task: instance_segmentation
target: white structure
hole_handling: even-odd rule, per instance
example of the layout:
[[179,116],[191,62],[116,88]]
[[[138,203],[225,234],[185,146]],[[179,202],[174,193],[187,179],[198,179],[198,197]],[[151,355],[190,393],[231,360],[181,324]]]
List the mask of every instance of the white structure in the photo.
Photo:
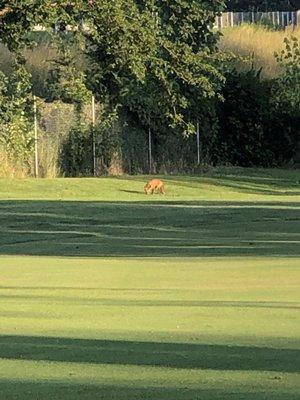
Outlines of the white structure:
[[244,23],[258,23],[268,21],[275,26],[281,26],[285,27],[290,26],[300,26],[300,10],[296,11],[291,11],[283,12],[285,11],[277,12],[226,12],[217,17],[215,24],[215,28],[221,29],[225,27],[238,25]]

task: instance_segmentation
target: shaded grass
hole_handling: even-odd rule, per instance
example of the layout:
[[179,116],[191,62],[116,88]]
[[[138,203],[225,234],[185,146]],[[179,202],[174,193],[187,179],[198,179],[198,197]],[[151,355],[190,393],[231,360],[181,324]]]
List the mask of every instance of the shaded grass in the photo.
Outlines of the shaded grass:
[[88,202],[40,201],[17,201],[0,201],[0,254],[6,254],[91,257],[118,257],[122,256],[137,257],[155,257],[238,256],[299,256],[300,252],[299,230],[300,212],[298,203],[287,203],[283,205],[278,202],[265,203],[209,202]]
[[[72,399],[77,397],[81,399],[110,399],[114,400],[135,399],[157,400],[166,399],[181,399],[192,400],[199,399],[203,400],[215,398],[226,400],[238,400],[248,398],[263,400],[270,398],[264,390],[258,391],[253,390],[250,386],[242,385],[245,387],[237,389],[235,386],[231,390],[221,389],[197,389],[165,387],[146,386],[144,387],[136,385],[116,386],[88,384],[48,383],[15,383],[11,384],[4,381],[0,383],[3,390],[15,399],[32,399],[32,393],[36,394],[43,399]],[[275,379],[269,378],[273,385],[269,385],[273,400],[298,400],[298,394],[295,395],[288,390],[277,390],[274,386]]]
[[1,336],[0,341],[0,352],[2,358],[16,360],[35,360],[97,364],[157,366],[161,367],[191,369],[199,368],[213,370],[243,370],[289,372],[300,372],[300,350],[292,349],[257,348],[253,347],[171,343],[90,340],[63,338],[9,336]]

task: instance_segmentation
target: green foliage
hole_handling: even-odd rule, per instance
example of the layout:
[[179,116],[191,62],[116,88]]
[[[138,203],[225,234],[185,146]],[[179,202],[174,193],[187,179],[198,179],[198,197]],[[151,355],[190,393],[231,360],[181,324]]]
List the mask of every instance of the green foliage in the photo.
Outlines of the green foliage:
[[56,59],[52,60],[52,67],[49,73],[49,77],[47,80],[47,95],[46,100],[51,101],[60,100],[65,103],[71,103],[75,104],[80,108],[84,102],[91,99],[91,92],[86,87],[85,83],[86,77],[83,71],[79,70],[76,61],[76,56],[72,48],[74,48],[74,38],[70,40],[70,35],[61,34],[56,36],[57,48],[57,55]]
[[68,24],[72,26],[80,24],[84,11],[88,6],[88,2],[80,0],[72,0],[72,2],[64,0],[57,0],[54,2],[51,0],[39,0],[35,1],[27,0],[10,0],[9,3],[5,0],[0,0],[0,35],[2,42],[8,46],[9,50],[20,55],[23,48],[27,45],[31,46],[34,44],[31,33],[35,25],[41,25],[49,30],[53,29],[55,24],[58,25],[60,30],[63,32]]
[[281,165],[285,163],[297,161],[297,153],[300,134],[300,59],[299,41],[294,37],[284,39],[285,49],[279,54],[274,54],[283,72],[278,78],[268,82],[260,79],[260,74],[253,70],[243,73],[238,73],[234,70],[228,73],[225,87],[223,93],[225,101],[218,106],[219,114],[220,133],[216,137],[216,141],[213,146],[212,159],[216,162],[222,162],[243,166],[260,165],[264,166]]
[[100,165],[97,167],[103,170],[100,172],[107,172],[114,158],[121,156],[121,151],[122,141],[120,133],[120,127],[118,119],[118,114],[116,109],[111,111],[107,110],[102,110],[101,116],[99,117],[99,121],[96,125],[92,130],[95,140],[96,154],[96,158],[100,160]]
[[31,114],[30,105],[31,107],[30,91],[31,87],[30,82],[30,77],[23,65],[15,62],[13,72],[8,78],[0,71],[0,124],[1,132],[0,141],[1,145],[5,150],[8,156],[11,161],[18,161],[29,165],[33,144],[33,132],[31,120]]
[[108,4],[104,2],[95,3],[91,17],[91,28],[89,57],[94,61],[92,66],[93,88],[99,95],[108,96],[112,104],[120,104],[137,115],[142,125],[150,126],[156,130],[155,122],[161,126],[172,127],[188,134],[194,131],[186,115],[191,103],[189,90],[193,87],[200,103],[204,98],[214,97],[219,90],[223,77],[210,59],[210,53],[214,48],[218,36],[210,30],[216,14],[222,7],[222,1],[200,3],[196,1],[176,1],[171,4],[163,2],[141,2],[138,6],[134,0],[128,1],[121,0]]
[[[223,1],[175,0],[171,2],[160,0],[71,1],[39,1],[34,5],[28,0],[20,2],[14,0],[8,4],[0,1],[0,33],[15,58],[13,74],[0,80],[0,122],[4,124],[2,141],[10,148],[15,147],[16,151],[10,153],[26,157],[32,144],[30,127],[31,109],[31,78],[25,67],[23,53],[24,47],[34,44],[37,38],[31,31],[34,25],[41,23],[50,31],[55,26],[55,35],[50,39],[56,43],[57,50],[47,82],[46,101],[58,100],[67,103],[74,103],[78,112],[75,124],[64,144],[61,163],[64,173],[69,175],[90,174],[92,165],[92,136],[95,140],[97,162],[101,172],[106,172],[118,159],[128,172],[148,171],[147,136],[150,128],[152,135],[154,165],[157,171],[189,170],[195,167],[196,158],[195,122],[200,121],[201,163],[227,163],[237,165],[277,165],[294,159],[299,135],[300,83],[299,71],[300,57],[299,43],[295,37],[285,39],[285,50],[275,56],[283,74],[271,82],[261,81],[260,74],[253,70],[240,74],[232,68],[228,57],[215,50],[220,35],[212,30],[216,14],[223,10]],[[93,91],[104,110],[94,129],[82,125],[81,114],[82,105],[89,100]],[[85,53],[88,61],[86,70],[78,68],[74,48],[80,49],[81,54]],[[19,135],[16,129],[16,123],[20,123]]]
[[96,173],[107,173],[112,163],[116,157],[121,156],[122,148],[122,139],[116,110],[109,111],[106,109],[102,109],[95,127],[81,125],[71,128],[69,133],[63,144],[62,151],[62,155],[61,168],[64,174],[71,176],[92,175],[93,171],[93,139],[95,143],[95,155],[97,160]]
[[8,122],[0,125],[1,127],[1,131],[0,142],[5,149],[9,157],[13,161],[22,161],[29,164],[30,159],[32,155],[33,139],[33,133],[32,126],[26,117],[19,115],[21,116],[17,116]]
[[60,168],[63,174],[67,176],[88,176],[92,174],[92,167],[93,163],[92,156],[92,138],[90,130],[82,126],[71,128],[67,138],[63,144],[61,153]]
[[145,173],[149,173],[148,148],[148,132],[135,120],[127,114],[124,118],[123,124],[122,135],[122,149],[123,163],[125,172],[132,174]]
[[[13,24],[0,25],[0,35],[8,45],[10,49],[15,49],[14,60],[11,74],[7,77],[0,71],[0,112],[1,144],[11,162],[21,162],[28,166],[30,162],[33,139],[32,126],[30,122],[31,118],[31,86],[30,75],[26,69],[24,63],[24,59],[20,52],[17,51],[18,35],[17,30],[19,26],[19,21],[15,21],[14,29],[9,30]],[[4,19],[0,14],[0,20]],[[3,7],[0,2],[0,9]],[[5,32],[1,35],[2,29]],[[13,36],[16,40],[14,43]],[[9,17],[12,17],[9,12]]]
[[[127,1],[123,0],[96,2],[86,2],[75,1],[68,3],[61,1],[54,2],[49,1],[39,2],[33,6],[32,2],[24,0],[21,8],[18,2],[12,1],[9,6],[0,3],[2,11],[1,18],[7,28],[0,30],[9,49],[15,52],[21,63],[21,49],[30,42],[31,36],[30,32],[35,24],[41,23],[49,29],[55,22],[58,27],[59,55],[50,74],[48,100],[58,99],[68,102],[82,103],[89,94],[85,86],[85,75],[77,71],[66,42],[65,30],[67,25],[79,28],[72,36],[85,37],[88,55],[93,62],[88,76],[89,86],[97,93],[98,99],[109,103],[113,107],[120,106],[137,116],[142,126],[150,127],[158,133],[163,126],[166,132],[171,128],[187,135],[194,131],[193,123],[199,112],[198,104],[216,96],[224,79],[222,75],[210,57],[219,36],[211,30],[216,14],[223,8],[223,2],[219,0],[200,3],[196,0],[177,0],[172,3],[149,0],[140,1],[132,0]],[[89,28],[89,33],[82,36],[82,19]]]
[[230,11],[281,11],[298,10],[300,7],[300,0],[227,0],[226,3],[227,9]]
[[274,86],[273,95],[273,100],[277,108],[284,109],[289,113],[296,113],[300,114],[300,45],[299,40],[294,36],[284,38],[285,47],[280,54],[275,53],[275,58],[283,70],[282,74]]
[[227,76],[226,84],[223,91],[224,102],[218,105],[220,130],[213,147],[212,159],[216,162],[223,162],[235,165],[247,166],[256,165],[267,165],[270,161],[269,150],[265,145],[265,140],[264,125],[267,113],[268,86],[260,79],[259,72],[252,70],[245,73],[239,73],[233,70]]
[[281,163],[288,160],[295,161],[299,150],[300,136],[300,47],[299,40],[295,37],[291,36],[291,38],[285,38],[285,47],[280,54],[275,54],[276,59],[283,71],[280,77],[273,82],[270,100],[270,104],[272,112],[272,128],[277,131],[281,132],[280,139],[275,145],[275,149],[276,159]]
[[25,115],[28,110],[29,100],[30,102],[31,88],[30,75],[23,64],[19,64],[16,60],[13,66],[13,70],[11,74],[7,77],[0,71],[1,76],[0,93],[0,118],[4,121],[9,121],[17,114]]

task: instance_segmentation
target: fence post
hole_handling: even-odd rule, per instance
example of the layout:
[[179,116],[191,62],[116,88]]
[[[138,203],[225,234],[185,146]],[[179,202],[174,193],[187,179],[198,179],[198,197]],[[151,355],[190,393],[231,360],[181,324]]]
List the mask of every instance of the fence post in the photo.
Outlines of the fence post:
[[92,97],[92,144],[93,162],[93,175],[96,176],[96,155],[95,136],[95,98],[93,94]]
[[295,26],[295,13],[293,10],[291,13],[291,24],[294,29]]
[[234,14],[232,11],[230,14],[231,19],[230,17],[230,24],[232,28],[234,25]]
[[150,127],[149,126],[148,135],[148,142],[149,158],[149,174],[153,173],[152,172],[152,136]]
[[38,178],[39,174],[38,167],[38,134],[37,115],[37,110],[36,97],[34,94],[33,98],[33,102],[34,120],[34,141],[35,147],[34,145],[35,151],[34,149],[35,157],[35,165],[34,172],[35,178]]
[[199,119],[197,119],[196,128],[197,147],[197,163],[199,166],[200,162],[200,132],[199,123]]

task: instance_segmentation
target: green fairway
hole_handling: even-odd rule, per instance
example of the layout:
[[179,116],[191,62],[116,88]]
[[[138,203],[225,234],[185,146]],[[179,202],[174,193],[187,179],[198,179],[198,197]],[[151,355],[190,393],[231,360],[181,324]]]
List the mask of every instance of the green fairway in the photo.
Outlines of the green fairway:
[[300,206],[299,171],[226,169],[222,172],[216,171],[197,177],[170,176],[165,178],[167,192],[166,196],[143,194],[144,177],[38,180],[0,180],[0,400],[79,400],[83,399],[128,400],[295,400],[300,398],[300,290]]

